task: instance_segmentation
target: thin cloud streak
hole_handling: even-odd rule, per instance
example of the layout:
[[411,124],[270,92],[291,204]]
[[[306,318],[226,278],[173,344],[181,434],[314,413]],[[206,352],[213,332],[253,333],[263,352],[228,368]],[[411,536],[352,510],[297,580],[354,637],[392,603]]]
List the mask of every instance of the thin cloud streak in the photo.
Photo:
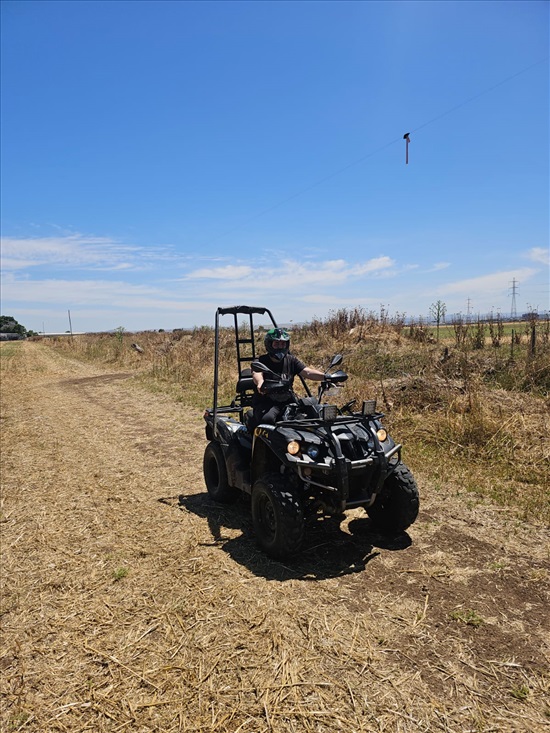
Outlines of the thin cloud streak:
[[45,237],[32,237],[28,238],[2,237],[0,254],[2,272],[43,267],[100,270],[105,271],[127,269],[142,269],[170,256],[168,250],[162,247],[148,248],[125,244],[108,237],[99,237],[74,233],[69,235]]
[[14,278],[4,279],[3,286],[3,297],[4,301],[36,303],[50,303],[71,302],[91,304],[111,304],[126,299],[149,296],[155,296],[162,299],[162,292],[159,288],[146,285],[135,285],[122,281],[48,279],[44,280],[18,280]]

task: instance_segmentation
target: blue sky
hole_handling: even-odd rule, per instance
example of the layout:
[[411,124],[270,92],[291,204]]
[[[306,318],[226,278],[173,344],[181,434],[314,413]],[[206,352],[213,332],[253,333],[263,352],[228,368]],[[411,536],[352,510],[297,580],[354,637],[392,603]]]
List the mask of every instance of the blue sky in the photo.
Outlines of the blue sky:
[[[212,324],[216,307],[238,304],[268,306],[281,323],[323,318],[336,309],[359,307],[425,317],[434,301],[445,301],[448,313],[510,312],[515,282],[517,311],[549,309],[549,4],[544,0],[433,0],[238,2],[2,0],[2,311],[34,330],[65,331],[69,309],[75,331],[158,329]],[[405,133],[410,131],[409,164],[405,165]]]

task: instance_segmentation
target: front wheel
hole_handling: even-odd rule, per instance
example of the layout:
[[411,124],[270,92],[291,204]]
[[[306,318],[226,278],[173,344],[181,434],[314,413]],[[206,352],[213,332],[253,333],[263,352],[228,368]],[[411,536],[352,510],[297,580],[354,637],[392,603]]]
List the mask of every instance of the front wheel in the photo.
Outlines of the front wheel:
[[385,532],[399,532],[405,530],[417,520],[419,508],[419,493],[414,477],[406,465],[401,463],[386,480],[380,493],[376,498],[374,504],[366,509],[368,515],[377,528]]
[[269,474],[258,479],[254,484],[252,489],[251,502],[253,526],[258,544],[265,553],[276,559],[283,559],[298,552],[302,544],[304,533],[304,516],[302,506],[295,496],[286,488],[281,476],[277,474]]
[[216,442],[210,442],[207,446],[205,450],[203,462],[203,470],[206,487],[211,498],[220,503],[231,503],[236,500],[238,494],[237,489],[229,485],[227,472],[224,455],[220,445]]

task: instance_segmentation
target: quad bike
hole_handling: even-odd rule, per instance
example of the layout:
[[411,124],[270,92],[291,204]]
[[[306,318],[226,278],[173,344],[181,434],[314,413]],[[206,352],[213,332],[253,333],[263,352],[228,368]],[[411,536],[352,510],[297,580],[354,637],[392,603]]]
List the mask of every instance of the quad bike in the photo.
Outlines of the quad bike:
[[[354,411],[355,399],[341,407],[323,402],[323,397],[331,396],[348,377],[344,371],[329,371],[342,363],[342,355],[333,357],[315,398],[300,377],[306,395],[299,397],[290,390],[290,386],[257,361],[254,315],[269,317],[275,328],[276,323],[269,309],[249,306],[235,306],[217,309],[215,324],[214,406],[205,410],[207,444],[202,465],[208,494],[216,501],[226,503],[234,501],[241,492],[251,496],[252,519],[257,542],[266,554],[281,559],[297,553],[302,545],[307,517],[319,514],[339,515],[351,508],[363,507],[376,528],[383,532],[397,533],[406,530],[417,518],[419,506],[418,490],[412,474],[401,460],[401,445],[394,442],[382,425],[383,414],[376,411],[376,400],[366,400],[359,411]],[[233,315],[238,372],[235,397],[228,406],[218,405],[220,347],[220,316]],[[282,419],[275,424],[256,424],[251,406],[254,389],[251,368],[242,366],[254,362],[254,370],[264,370],[264,387],[273,399],[285,403]],[[248,316],[249,323],[238,323],[239,316]]]

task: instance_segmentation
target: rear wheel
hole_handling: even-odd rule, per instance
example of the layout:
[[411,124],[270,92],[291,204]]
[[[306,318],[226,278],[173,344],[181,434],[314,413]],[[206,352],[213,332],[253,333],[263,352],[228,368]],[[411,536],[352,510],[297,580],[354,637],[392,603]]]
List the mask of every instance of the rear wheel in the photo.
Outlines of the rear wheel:
[[262,477],[255,482],[252,489],[251,503],[253,524],[258,544],[265,553],[276,559],[282,559],[298,552],[302,544],[304,533],[304,516],[301,504],[286,486],[281,476],[277,474],[269,474]]
[[402,532],[415,522],[419,509],[419,493],[414,477],[406,465],[401,463],[390,476],[386,479],[381,492],[376,498],[374,504],[366,509],[368,515],[378,529],[387,532]]
[[239,491],[236,488],[229,486],[227,472],[224,455],[220,445],[215,442],[210,442],[207,446],[205,450],[203,462],[203,472],[207,490],[212,499],[221,503],[230,503],[236,500]]

